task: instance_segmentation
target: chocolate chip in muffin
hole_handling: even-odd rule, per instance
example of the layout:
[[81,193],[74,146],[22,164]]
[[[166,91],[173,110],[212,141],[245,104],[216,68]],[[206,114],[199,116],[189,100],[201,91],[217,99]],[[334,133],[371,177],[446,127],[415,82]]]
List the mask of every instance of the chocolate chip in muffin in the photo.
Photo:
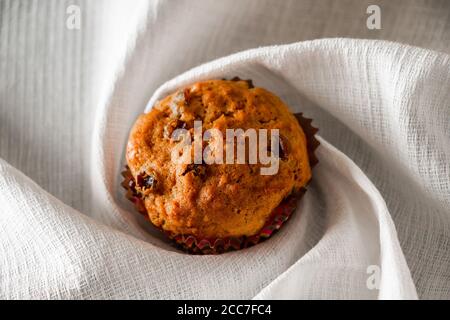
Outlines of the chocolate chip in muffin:
[[[282,160],[286,160],[287,158],[288,152],[288,148],[286,139],[281,136],[280,136],[278,140],[279,140],[279,151],[278,158]],[[267,146],[268,152],[271,152],[271,144],[270,142]]]
[[247,82],[249,90],[250,89],[254,88],[254,87],[253,83],[251,79],[247,79],[249,80],[243,80]]
[[188,164],[185,171],[182,173],[182,177],[190,172],[191,172],[195,175],[193,176],[199,177],[203,179],[206,175],[206,168],[205,163],[201,163],[203,164]]
[[168,139],[172,138],[171,137],[173,132],[177,129],[186,129],[187,127],[187,123],[179,119],[175,119],[171,121],[164,127],[164,137]]
[[[245,81],[247,84],[249,89],[255,88],[254,87],[252,80],[250,79],[245,80],[240,78],[236,76],[229,80],[232,81]],[[222,79],[225,80],[227,79]]]
[[286,161],[288,153],[288,148],[286,139],[281,136],[279,138],[279,158]]
[[143,172],[137,176],[137,184],[143,191],[151,189],[156,189],[157,181],[154,175]]

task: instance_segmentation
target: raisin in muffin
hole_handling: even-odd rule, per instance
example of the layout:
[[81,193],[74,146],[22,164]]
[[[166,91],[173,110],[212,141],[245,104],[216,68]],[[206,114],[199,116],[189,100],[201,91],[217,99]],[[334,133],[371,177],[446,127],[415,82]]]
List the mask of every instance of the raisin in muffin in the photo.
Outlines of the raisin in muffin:
[[[311,180],[311,170],[305,133],[296,118],[279,98],[265,89],[253,86],[250,81],[236,80],[213,80],[195,83],[168,96],[154,105],[150,112],[140,115],[132,128],[127,145],[126,155],[133,191],[142,203],[141,211],[146,212],[150,221],[157,227],[171,235],[188,235],[198,239],[208,239],[250,237],[259,233],[273,214],[274,210],[292,193],[301,189]],[[202,130],[217,129],[223,133],[223,149],[227,147],[226,138],[226,129],[268,129],[279,129],[278,168],[276,174],[261,175],[261,168],[269,166],[261,163],[249,163],[249,145],[246,139],[246,163],[237,163],[235,154],[234,163],[189,163],[173,161],[172,152],[181,142],[173,137],[174,130],[184,129],[194,137],[194,121],[202,121]],[[193,148],[188,148],[184,157],[193,159]],[[200,144],[203,149],[209,144],[204,141]],[[266,148],[271,148],[270,141]],[[258,148],[262,144],[258,140]]]

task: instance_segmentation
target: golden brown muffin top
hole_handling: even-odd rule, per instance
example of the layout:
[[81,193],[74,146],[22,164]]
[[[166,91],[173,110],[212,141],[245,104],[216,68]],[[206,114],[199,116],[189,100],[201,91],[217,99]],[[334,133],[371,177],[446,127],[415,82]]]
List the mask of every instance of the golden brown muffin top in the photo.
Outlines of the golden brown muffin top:
[[[295,118],[289,111],[287,106],[276,96],[263,88],[253,87],[246,81],[211,80],[197,83],[180,90],[158,102],[149,113],[140,115],[130,133],[126,155],[131,172],[137,183],[136,189],[142,195],[151,222],[158,227],[173,234],[193,235],[197,237],[212,238],[220,238],[232,236],[250,236],[256,234],[264,225],[271,213],[290,192],[304,187],[311,177],[311,171],[308,159],[305,134]],[[175,163],[172,159],[172,151],[180,146],[180,142],[175,140],[172,135],[175,129],[186,129],[194,137],[194,120],[201,120],[203,132],[208,129],[214,128],[223,133],[223,145],[226,149],[226,129],[278,129],[280,138],[279,165],[277,173],[272,175],[261,175],[261,168],[269,166],[260,163],[248,164],[248,143],[246,164],[238,164],[236,158],[233,164],[199,164]],[[193,153],[191,148],[186,157],[192,159]],[[203,149],[209,142],[202,142]]]

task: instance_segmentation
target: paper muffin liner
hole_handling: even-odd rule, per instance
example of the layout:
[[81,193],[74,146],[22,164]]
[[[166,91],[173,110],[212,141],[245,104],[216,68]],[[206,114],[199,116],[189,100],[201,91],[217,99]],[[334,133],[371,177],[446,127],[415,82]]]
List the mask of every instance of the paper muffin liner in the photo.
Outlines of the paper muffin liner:
[[[219,238],[198,238],[192,235],[186,235],[176,234],[160,229],[164,233],[168,236],[178,248],[192,254],[218,254],[230,251],[244,249],[259,243],[269,238],[280,229],[285,222],[289,219],[294,212],[300,199],[306,191],[306,187],[299,190],[294,190],[273,210],[266,223],[258,233],[252,236],[231,237]],[[307,151],[311,169],[319,162],[315,152],[320,144],[315,135],[319,130],[311,125],[312,119],[305,118],[301,112],[294,115],[302,128],[305,134],[307,142]],[[121,185],[126,189],[126,198],[133,203],[137,211],[145,216],[150,222],[143,200],[135,189],[136,183],[127,165],[122,173],[124,179]],[[237,81],[242,80],[236,77],[230,80]],[[251,80],[243,80],[248,82],[252,86]]]

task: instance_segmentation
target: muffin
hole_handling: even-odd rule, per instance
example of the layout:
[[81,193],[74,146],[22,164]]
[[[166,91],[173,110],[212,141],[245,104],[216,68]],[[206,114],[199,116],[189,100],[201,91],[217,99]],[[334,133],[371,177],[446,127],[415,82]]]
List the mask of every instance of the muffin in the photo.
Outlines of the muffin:
[[[154,105],[150,112],[140,115],[131,130],[126,151],[127,169],[124,173],[125,178],[124,185],[128,190],[128,198],[133,201],[140,212],[146,215],[152,224],[163,231],[188,251],[200,253],[216,253],[248,246],[270,236],[290,215],[295,208],[297,200],[311,178],[311,167],[316,161],[312,152],[318,141],[309,139],[315,132],[306,120],[292,114],[284,103],[276,96],[263,88],[253,87],[251,81],[234,80],[212,80],[195,83],[168,96]],[[308,128],[306,134],[300,124]]]

